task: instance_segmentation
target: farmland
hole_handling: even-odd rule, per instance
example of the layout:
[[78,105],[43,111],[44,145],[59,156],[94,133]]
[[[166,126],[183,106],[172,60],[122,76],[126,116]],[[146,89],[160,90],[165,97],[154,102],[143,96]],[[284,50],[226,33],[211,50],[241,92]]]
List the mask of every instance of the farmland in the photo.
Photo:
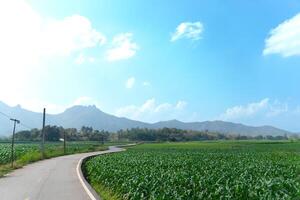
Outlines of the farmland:
[[114,154],[95,157],[87,161],[84,166],[85,174],[89,181],[102,198],[107,199],[220,199],[293,199],[300,196],[300,142],[235,141],[217,142],[164,143],[162,144],[145,144],[130,148],[125,152]]
[[[27,142],[25,143],[16,143],[14,150],[14,161],[16,167],[20,167],[26,164],[42,159],[40,150],[41,148],[40,143]],[[68,142],[66,148],[66,154],[69,154],[85,152],[102,150],[106,149],[106,146],[102,146],[99,142]],[[11,161],[11,144],[3,142],[0,145],[0,176],[4,174],[10,170],[8,163]],[[48,158],[64,155],[63,142],[49,142],[45,144],[45,157]]]

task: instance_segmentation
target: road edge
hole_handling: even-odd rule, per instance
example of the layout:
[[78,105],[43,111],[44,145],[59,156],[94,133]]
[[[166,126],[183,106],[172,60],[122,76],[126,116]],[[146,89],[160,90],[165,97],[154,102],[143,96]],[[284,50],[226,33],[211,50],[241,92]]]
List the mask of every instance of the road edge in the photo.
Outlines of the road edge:
[[114,151],[106,150],[108,151],[99,152],[99,154],[92,155],[88,156],[82,157],[79,161],[76,168],[78,179],[79,177],[80,182],[87,194],[90,198],[92,200],[101,200],[101,198],[98,194],[88,182],[85,178],[82,171],[82,163],[86,160],[92,157],[99,156],[105,154],[122,152],[127,150],[121,147],[126,147],[135,146],[136,144],[135,142],[134,144],[130,144],[114,146],[110,146],[109,148],[113,147],[117,147],[120,148],[120,151]]
[[[86,157],[82,157],[79,161],[76,168],[78,179],[79,177],[80,182],[84,189],[87,194],[91,200],[101,200],[100,196],[99,196],[89,183],[88,183],[83,174],[81,167],[84,160],[93,156],[88,156]],[[100,153],[99,155],[101,155]]]

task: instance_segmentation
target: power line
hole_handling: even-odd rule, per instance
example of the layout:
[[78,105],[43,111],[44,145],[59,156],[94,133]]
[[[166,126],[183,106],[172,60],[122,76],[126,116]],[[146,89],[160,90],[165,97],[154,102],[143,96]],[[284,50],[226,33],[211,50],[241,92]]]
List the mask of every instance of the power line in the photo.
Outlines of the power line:
[[26,125],[25,124],[21,122],[20,125],[26,128],[31,129],[35,129],[31,127],[30,126]]
[[[15,117],[13,117],[8,115],[3,112],[0,111],[0,114],[4,116],[10,120],[11,119]],[[33,128],[23,123],[19,123],[20,125],[24,127],[29,129],[33,129]]]
[[0,111],[0,115],[1,114],[7,118],[9,119],[13,118],[8,115]]

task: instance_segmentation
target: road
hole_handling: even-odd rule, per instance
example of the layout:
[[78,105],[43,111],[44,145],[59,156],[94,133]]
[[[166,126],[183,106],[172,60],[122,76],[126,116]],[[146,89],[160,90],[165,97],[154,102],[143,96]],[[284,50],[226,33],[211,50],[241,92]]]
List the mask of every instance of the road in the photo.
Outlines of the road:
[[89,156],[122,151],[125,149],[114,147],[110,147],[107,151],[77,154],[59,157],[37,162],[16,170],[4,177],[0,179],[0,199],[3,200],[88,200],[92,199],[88,194],[80,180],[77,170],[77,166],[81,159]]

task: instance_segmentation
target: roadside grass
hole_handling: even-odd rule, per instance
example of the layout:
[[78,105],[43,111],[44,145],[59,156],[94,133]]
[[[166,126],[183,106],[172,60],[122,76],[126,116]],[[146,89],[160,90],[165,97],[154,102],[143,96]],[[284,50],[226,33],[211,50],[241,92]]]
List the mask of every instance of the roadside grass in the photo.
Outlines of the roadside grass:
[[[61,156],[79,153],[93,152],[98,151],[103,151],[108,149],[108,146],[114,145],[117,143],[105,143],[104,145],[100,144],[97,142],[69,142],[67,147],[66,149],[66,153],[64,153],[63,146],[59,143],[50,143],[46,144],[45,151],[45,159]],[[14,165],[12,169],[11,164],[12,163],[0,164],[0,178],[11,172],[12,170],[20,168],[28,164],[42,160],[43,160],[41,152],[35,148],[33,148],[33,150],[25,153],[17,158],[14,162]],[[28,143],[28,145],[37,145],[33,143],[32,143]],[[0,150],[1,152],[1,147]]]
[[94,182],[91,183],[91,184],[95,191],[99,194],[101,194],[101,199],[104,200],[121,200],[122,198],[117,194],[113,192],[108,188],[107,187],[103,187],[101,184]]
[[7,165],[1,165],[0,168],[0,178],[9,173],[12,169],[10,166],[10,164],[5,164]]

